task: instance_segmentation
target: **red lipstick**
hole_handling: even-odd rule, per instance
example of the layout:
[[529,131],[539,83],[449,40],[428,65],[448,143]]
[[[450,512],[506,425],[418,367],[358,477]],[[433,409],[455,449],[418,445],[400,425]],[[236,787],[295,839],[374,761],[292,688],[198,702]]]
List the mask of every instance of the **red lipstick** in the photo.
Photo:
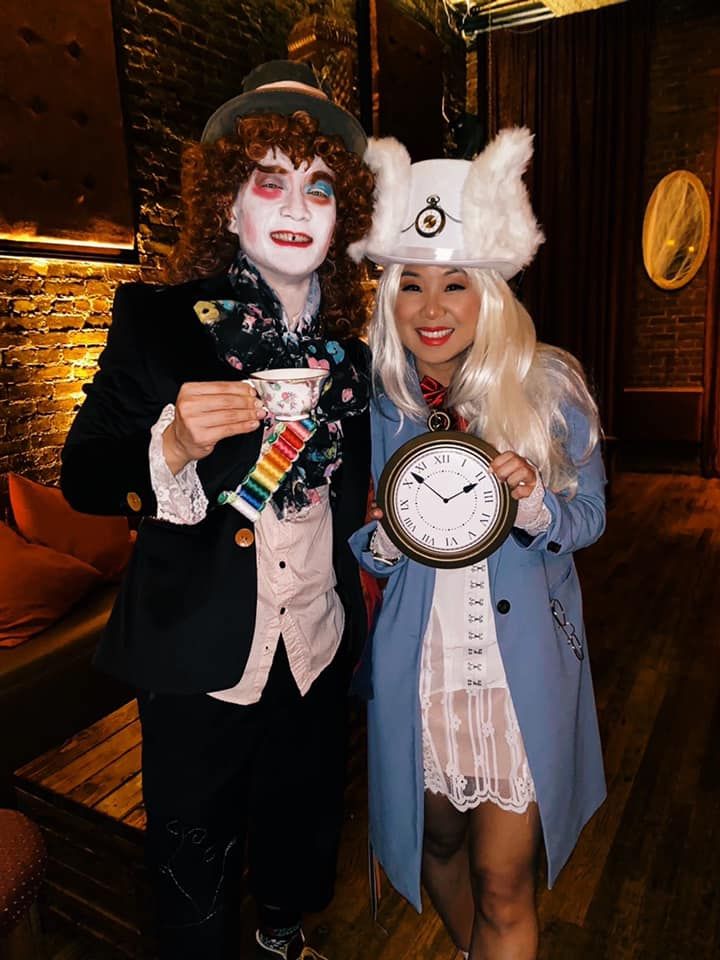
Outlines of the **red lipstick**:
[[435,347],[441,346],[447,343],[454,332],[452,328],[444,327],[424,327],[422,328],[417,328],[416,332],[421,341],[424,346]]
[[287,231],[275,231],[270,234],[272,241],[276,244],[282,246],[307,247],[311,245],[313,241],[311,237],[303,233],[298,233]]

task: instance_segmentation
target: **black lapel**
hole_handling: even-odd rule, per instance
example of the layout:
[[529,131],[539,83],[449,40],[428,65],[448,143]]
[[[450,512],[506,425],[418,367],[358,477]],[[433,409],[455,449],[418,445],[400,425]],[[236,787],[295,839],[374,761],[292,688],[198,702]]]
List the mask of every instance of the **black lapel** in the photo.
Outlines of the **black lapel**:
[[200,321],[194,309],[196,303],[204,300],[223,299],[237,299],[225,274],[164,289],[162,306],[163,320],[161,327],[165,342],[162,346],[169,370],[177,381],[242,380],[242,375],[219,357],[213,337]]

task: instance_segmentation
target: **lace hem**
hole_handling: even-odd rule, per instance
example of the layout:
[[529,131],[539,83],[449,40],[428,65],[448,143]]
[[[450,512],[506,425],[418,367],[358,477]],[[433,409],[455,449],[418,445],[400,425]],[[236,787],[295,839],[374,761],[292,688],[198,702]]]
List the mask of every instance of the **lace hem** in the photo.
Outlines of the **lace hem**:
[[460,692],[437,695],[427,699],[422,707],[424,786],[430,793],[444,795],[462,813],[488,800],[506,811],[523,813],[536,798],[534,782],[531,775],[522,738],[509,691],[501,687],[469,693]]
[[164,408],[157,422],[151,429],[151,440],[149,450],[149,457],[151,484],[157,500],[157,518],[171,523],[193,525],[203,520],[207,514],[208,502],[197,473],[197,461],[191,461],[174,476],[166,462],[163,449],[163,433],[174,419],[175,409],[174,404],[168,404]]
[[446,796],[452,805],[460,812],[466,812],[477,807],[482,803],[489,802],[507,812],[519,814],[525,813],[532,802],[536,802],[534,791],[531,797],[524,801],[516,803],[510,803],[503,800],[500,794],[489,790],[480,792],[460,803],[450,795],[442,787],[434,788],[426,782],[425,789],[432,794]]

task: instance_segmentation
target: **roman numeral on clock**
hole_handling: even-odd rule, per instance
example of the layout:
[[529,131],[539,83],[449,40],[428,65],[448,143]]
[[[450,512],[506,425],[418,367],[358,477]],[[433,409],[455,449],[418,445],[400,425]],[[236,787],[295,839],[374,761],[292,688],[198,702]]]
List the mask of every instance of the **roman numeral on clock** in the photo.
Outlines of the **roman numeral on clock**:
[[489,503],[493,502],[495,498],[494,494],[492,490],[488,490],[483,492],[483,499],[485,503]]
[[434,537],[426,533],[422,537],[422,542],[433,546],[435,545],[435,541]]

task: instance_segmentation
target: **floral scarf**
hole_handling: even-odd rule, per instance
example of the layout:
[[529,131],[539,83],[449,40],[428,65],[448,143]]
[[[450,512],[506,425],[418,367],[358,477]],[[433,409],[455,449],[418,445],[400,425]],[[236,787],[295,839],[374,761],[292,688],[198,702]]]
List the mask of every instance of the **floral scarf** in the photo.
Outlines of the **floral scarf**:
[[[341,343],[323,338],[320,311],[321,292],[317,276],[313,275],[305,309],[294,330],[290,329],[282,306],[253,263],[240,251],[227,276],[238,299],[201,301],[194,305],[195,313],[213,337],[218,355],[243,377],[261,370],[303,367],[322,368],[330,372],[314,415],[319,426],[272,498],[277,515],[284,518],[317,500],[316,490],[327,483],[331,475],[341,464],[342,438],[341,418],[363,414],[369,403],[369,381],[367,373],[350,362]],[[274,422],[266,420],[266,436],[271,430]]]

